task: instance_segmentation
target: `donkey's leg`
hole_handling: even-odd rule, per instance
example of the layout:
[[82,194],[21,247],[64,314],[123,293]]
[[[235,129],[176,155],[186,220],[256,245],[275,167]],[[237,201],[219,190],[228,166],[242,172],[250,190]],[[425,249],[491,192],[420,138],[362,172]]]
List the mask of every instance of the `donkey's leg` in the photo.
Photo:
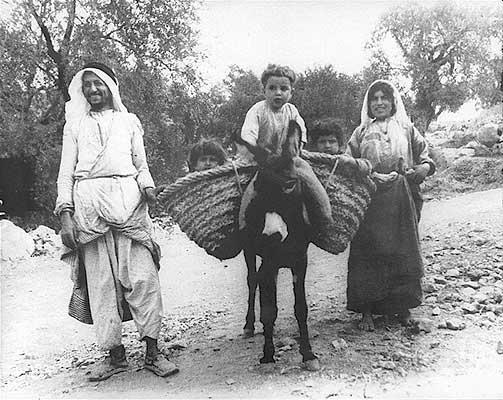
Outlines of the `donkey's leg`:
[[259,363],[268,363],[275,362],[274,357],[275,349],[274,351],[273,334],[274,324],[277,317],[277,279],[278,269],[271,266],[263,262],[258,273],[258,278],[260,293],[260,319],[263,325],[264,335],[264,345],[263,350],[264,354]]
[[306,299],[305,286],[305,279],[307,264],[307,255],[297,261],[295,266],[292,270],[295,301],[294,309],[299,328],[300,336],[300,352],[306,365],[309,370],[319,370],[319,363],[316,356],[313,354],[310,343],[307,325],[307,316],[308,312]]
[[247,267],[247,283],[249,292],[248,295],[248,308],[246,318],[246,322],[244,328],[244,334],[246,337],[250,337],[254,335],[255,311],[255,301],[257,285],[256,256],[254,252],[250,249],[244,248],[244,254],[245,260]]

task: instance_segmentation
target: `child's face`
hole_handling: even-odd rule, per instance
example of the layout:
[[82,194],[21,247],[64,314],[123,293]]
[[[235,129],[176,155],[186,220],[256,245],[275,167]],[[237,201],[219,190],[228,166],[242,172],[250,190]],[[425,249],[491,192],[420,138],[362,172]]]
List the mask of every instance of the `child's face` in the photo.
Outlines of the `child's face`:
[[199,157],[195,166],[195,171],[201,171],[213,168],[217,166],[218,166],[218,160],[215,156],[211,155],[204,155],[200,157]]
[[324,135],[326,136],[321,136],[317,139],[316,144],[316,150],[319,152],[331,154],[337,154],[339,151],[339,145],[337,139],[335,135]]
[[279,110],[281,107],[289,101],[292,95],[292,87],[290,81],[287,77],[282,77],[270,76],[267,81],[264,89],[266,101],[271,108],[275,111]]

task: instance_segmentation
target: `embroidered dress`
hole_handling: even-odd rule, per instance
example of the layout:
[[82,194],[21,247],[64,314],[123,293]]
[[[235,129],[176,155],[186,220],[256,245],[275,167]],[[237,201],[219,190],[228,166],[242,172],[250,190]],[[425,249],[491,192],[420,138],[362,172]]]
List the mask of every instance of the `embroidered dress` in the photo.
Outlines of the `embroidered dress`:
[[347,153],[356,158],[367,158],[371,163],[374,171],[381,173],[400,172],[398,178],[390,183],[379,185],[360,228],[351,244],[348,268],[347,309],[362,313],[367,305],[371,304],[371,312],[375,314],[395,314],[421,305],[422,293],[420,281],[423,274],[423,268],[418,231],[418,224],[422,203],[418,185],[409,183],[403,174],[408,169],[418,164],[425,163],[430,164],[430,175],[434,172],[434,164],[428,156],[427,144],[408,118],[397,90],[391,83],[384,81],[393,88],[396,114],[383,121],[376,121],[367,115],[367,92],[362,109],[362,123],[354,132],[348,144]]

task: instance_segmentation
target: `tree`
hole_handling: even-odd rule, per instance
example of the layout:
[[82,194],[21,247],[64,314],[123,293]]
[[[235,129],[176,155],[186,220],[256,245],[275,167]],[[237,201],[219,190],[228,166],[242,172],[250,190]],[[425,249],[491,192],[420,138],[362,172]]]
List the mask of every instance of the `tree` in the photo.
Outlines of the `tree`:
[[411,89],[414,95],[414,114],[423,124],[424,129],[444,110],[456,111],[466,100],[477,94],[477,86],[481,80],[488,82],[495,79],[488,77],[488,68],[483,68],[484,60],[491,60],[495,57],[491,52],[491,40],[496,39],[486,16],[493,13],[489,10],[472,10],[459,8],[452,2],[436,4],[431,8],[415,3],[409,3],[385,14],[381,17],[369,45],[374,50],[374,58],[386,58],[390,65],[393,65],[383,45],[389,38],[396,45],[403,59],[393,70],[393,74],[401,76],[411,81]]
[[311,69],[300,75],[293,95],[292,102],[297,105],[301,114],[309,126],[314,120],[324,118],[331,117],[337,119],[343,126],[346,136],[350,135],[360,120],[361,99],[365,90],[360,75],[355,75],[351,76],[336,72],[331,65],[327,66]]
[[35,201],[43,209],[51,211],[55,197],[55,181],[58,168],[64,116],[64,102],[68,100],[68,83],[74,74],[85,62],[97,60],[107,63],[114,68],[119,78],[123,100],[130,111],[138,114],[145,128],[145,141],[154,176],[159,181],[169,181],[178,174],[186,148],[201,127],[207,125],[209,102],[200,89],[201,83],[195,68],[201,56],[196,50],[196,0],[60,0],[27,0],[19,3],[8,20],[0,20],[0,124],[0,156],[31,158],[35,163]]
[[220,91],[220,104],[216,116],[216,120],[213,127],[213,135],[225,138],[223,141],[228,142],[232,133],[241,128],[248,110],[252,105],[264,99],[262,84],[257,76],[250,70],[247,71],[235,65],[230,67],[230,71],[224,82],[223,88]]

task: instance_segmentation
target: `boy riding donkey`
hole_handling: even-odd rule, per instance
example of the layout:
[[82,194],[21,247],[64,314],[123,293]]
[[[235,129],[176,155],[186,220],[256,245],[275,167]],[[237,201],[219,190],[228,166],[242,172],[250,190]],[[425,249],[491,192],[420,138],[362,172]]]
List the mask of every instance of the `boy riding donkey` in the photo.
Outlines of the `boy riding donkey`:
[[[262,74],[261,79],[264,88],[265,100],[259,102],[252,106],[247,113],[241,132],[241,138],[245,146],[253,155],[259,167],[267,169],[272,172],[278,172],[283,168],[280,155],[287,136],[287,131],[290,121],[296,121],[300,128],[302,145],[306,144],[307,140],[306,126],[296,107],[288,102],[291,98],[296,77],[294,72],[288,67],[270,64]],[[298,156],[293,159],[293,170],[302,183],[306,198],[306,206],[311,223],[315,222],[322,227],[333,223],[330,201],[324,188],[314,173],[309,163]],[[254,183],[255,179],[253,179],[244,193],[241,204],[239,219],[240,230],[245,227],[245,210],[255,196]],[[297,148],[297,156],[301,149]]]

